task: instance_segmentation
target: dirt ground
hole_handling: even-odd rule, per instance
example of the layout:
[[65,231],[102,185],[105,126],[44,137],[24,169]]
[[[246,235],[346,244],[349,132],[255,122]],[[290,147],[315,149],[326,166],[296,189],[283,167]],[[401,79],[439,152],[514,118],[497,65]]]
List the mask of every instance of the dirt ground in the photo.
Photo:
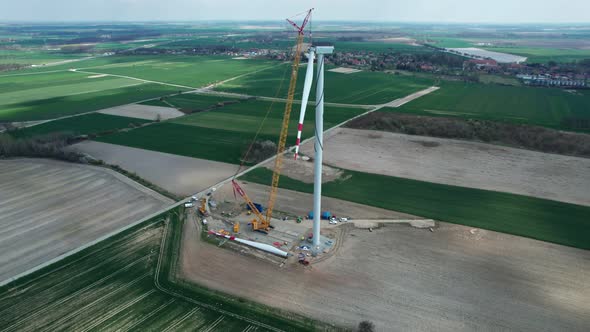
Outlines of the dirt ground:
[[[267,235],[252,231],[250,223],[255,216],[246,214],[245,202],[240,198],[235,199],[231,184],[226,184],[218,188],[210,198],[217,204],[209,209],[210,215],[206,217],[208,224],[208,229],[216,231],[225,230],[231,231],[235,222],[240,223],[240,231],[236,236],[243,239],[274,245],[285,251],[293,250],[298,253],[295,247],[301,245],[311,245],[307,243],[300,243],[301,237],[305,237],[312,231],[313,221],[305,218],[312,207],[312,195],[280,189],[275,206],[272,223],[274,229]],[[330,210],[335,216],[351,218],[347,223],[353,223],[358,227],[367,229],[371,227],[378,227],[378,223],[403,223],[410,224],[416,227],[434,227],[434,221],[421,219],[410,215],[374,208],[330,198],[323,198],[323,210]],[[260,185],[240,182],[240,185],[255,202],[260,202],[265,208],[268,198],[268,187]],[[334,229],[336,225],[330,225],[328,220],[322,220],[321,223],[324,230]],[[261,258],[261,252],[249,251],[250,254]],[[275,260],[264,257],[268,261],[272,261],[278,264],[282,263],[283,259]],[[303,218],[301,223],[295,222],[298,216]],[[287,216],[287,220],[282,219]],[[322,235],[326,235],[325,230]]]
[[341,225],[343,241],[334,255],[307,268],[297,265],[287,265],[282,267],[199,241],[197,223],[186,223],[183,236],[181,259],[181,276],[205,286],[250,299],[267,305],[292,311],[322,320],[353,327],[363,320],[374,321],[378,331],[489,331],[508,330],[531,331],[585,331],[590,323],[590,288],[586,287],[590,272],[590,252],[504,234],[442,223],[432,232],[427,229],[418,229],[404,225],[391,225],[370,231],[356,228],[349,224]]
[[[329,211],[333,214],[339,217],[350,217],[356,219],[423,219],[423,218],[388,210],[363,205],[338,199],[326,197],[322,197],[322,211]],[[286,212],[292,215],[299,216],[306,216],[313,208],[313,195],[279,188],[274,209],[277,211]],[[269,187],[263,185],[252,183],[245,183],[240,180],[240,185],[254,202],[259,202],[265,207],[269,197]],[[227,184],[217,189],[213,197],[219,202],[226,201],[244,203],[238,196],[237,200],[234,196],[231,184]],[[311,227],[311,221],[305,221],[309,223],[309,227]],[[328,221],[324,221],[326,226],[328,225]]]
[[521,63],[526,61],[528,57],[524,57],[512,54],[499,52],[489,51],[488,50],[471,47],[467,48],[450,48],[446,49],[449,50],[469,55],[473,57],[490,58],[500,63]]
[[141,177],[177,195],[186,197],[209,187],[233,175],[237,169],[235,165],[202,159],[193,158],[147,150],[92,141],[86,141],[74,145],[72,149],[85,153],[111,164],[115,164],[129,171],[135,172]]
[[[281,175],[282,175],[307,183],[314,183],[314,163],[311,159],[306,161],[301,158],[295,160],[291,153],[283,159],[283,163]],[[340,178],[343,172],[339,169],[324,165],[322,169],[322,183],[330,182]],[[274,168],[274,159],[264,164],[264,167],[272,171]]]
[[360,70],[352,68],[339,67],[332,69],[331,69],[327,71],[338,73],[347,74],[351,74],[356,73],[362,71]]
[[172,201],[140,185],[113,171],[97,167],[40,159],[0,160],[0,281],[5,280],[109,233],[124,226],[132,223],[173,203]]
[[97,112],[100,113],[113,115],[129,117],[150,120],[155,120],[159,114],[161,120],[164,120],[179,117],[185,114],[174,108],[157,106],[142,105],[136,104],[130,104],[101,110]]
[[[590,206],[590,159],[557,155],[480,143],[400,134],[366,130],[346,129],[340,128],[330,133],[325,139],[325,147],[324,162],[329,165],[354,170],[453,185],[513,193]],[[301,146],[302,153],[313,155],[313,142],[309,142]]]

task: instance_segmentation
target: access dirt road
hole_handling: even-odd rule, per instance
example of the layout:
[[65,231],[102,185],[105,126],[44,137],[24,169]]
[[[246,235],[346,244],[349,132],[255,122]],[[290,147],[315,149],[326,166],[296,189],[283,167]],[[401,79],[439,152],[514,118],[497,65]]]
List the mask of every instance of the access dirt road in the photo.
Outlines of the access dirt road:
[[186,223],[183,237],[181,260],[181,276],[204,286],[319,319],[353,327],[363,320],[374,321],[378,331],[490,331],[507,330],[530,331],[585,331],[590,323],[590,290],[586,285],[590,272],[590,253],[586,251],[498,233],[443,223],[433,232],[402,225],[388,226],[372,231],[356,229],[349,224],[340,227],[348,227],[343,244],[334,255],[308,269],[296,265],[278,266],[211,245],[200,242],[195,223]]
[[85,141],[72,146],[71,149],[88,154],[107,163],[117,165],[128,171],[134,172],[143,178],[174,194],[185,197],[205,189],[231,176],[235,173],[237,166],[225,163],[158,152],[112,144],[90,141]]
[[172,201],[142,186],[115,172],[104,168],[39,159],[0,160],[0,281],[3,281],[72,250],[170,205]]
[[412,94],[402,98],[397,99],[386,104],[380,105],[379,108],[386,107],[392,107],[396,108],[404,105],[414,100],[431,93],[441,88],[433,86],[418,92]]
[[[377,131],[339,128],[325,137],[325,146],[324,162],[329,165],[347,169],[453,185],[491,190],[525,195],[583,205],[590,205],[590,159],[550,154],[481,143],[400,134]],[[301,147],[302,153],[313,155],[313,142],[307,142]]]

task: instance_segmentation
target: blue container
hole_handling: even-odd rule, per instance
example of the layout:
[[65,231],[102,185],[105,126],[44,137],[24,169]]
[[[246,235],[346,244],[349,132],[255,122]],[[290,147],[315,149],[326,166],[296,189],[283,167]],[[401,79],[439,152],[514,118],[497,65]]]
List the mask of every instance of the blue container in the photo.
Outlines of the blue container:
[[[258,203],[253,203],[253,204],[259,212],[263,212],[264,209],[262,205]],[[248,210],[252,210],[249,204],[248,206],[247,204],[247,208]]]
[[[329,220],[332,216],[331,212],[327,211],[325,211],[321,213],[321,219]],[[313,219],[314,213],[313,215],[313,211],[310,211],[308,215],[308,219]]]

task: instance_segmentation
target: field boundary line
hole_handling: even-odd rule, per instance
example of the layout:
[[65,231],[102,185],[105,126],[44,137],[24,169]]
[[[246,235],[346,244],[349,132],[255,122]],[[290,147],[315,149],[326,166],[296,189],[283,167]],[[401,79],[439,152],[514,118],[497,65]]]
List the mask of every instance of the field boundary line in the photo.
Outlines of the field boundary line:
[[64,72],[69,71],[66,69],[57,69],[59,70],[44,71],[36,72],[24,73],[12,74],[0,75],[0,79],[4,77],[9,77],[26,76],[42,74],[47,74],[51,73]]
[[[111,258],[106,259],[95,265],[89,269],[85,270],[67,278],[53,285],[48,288],[42,290],[40,293],[46,292],[51,290],[58,286],[62,286],[62,284],[72,280],[79,277],[84,274],[92,272],[97,269],[102,268],[105,264],[109,264],[119,259],[120,258],[116,256],[112,256]],[[64,268],[70,265],[79,261],[78,259],[68,264],[64,265]],[[87,258],[90,255],[85,255],[79,259]],[[30,281],[33,282],[37,281],[39,278],[36,278]],[[1,299],[0,300],[7,299],[13,296],[9,296]],[[46,276],[48,274],[43,274],[40,278]],[[50,272],[55,272],[60,270],[56,270]],[[106,275],[103,279],[108,277]],[[27,282],[24,286],[29,284]],[[4,310],[0,310],[1,313]],[[131,263],[130,264],[134,263],[135,261]],[[141,258],[145,258],[145,256]]]
[[[206,90],[200,90],[187,92],[187,93],[201,95],[206,95],[224,97],[230,97],[242,99],[254,98],[257,100],[266,101],[285,102],[288,100],[285,98],[272,97],[264,96],[260,96],[244,94],[228,92],[205,89]],[[342,107],[350,108],[369,109],[380,106],[377,104],[373,105],[365,104],[356,104],[338,103],[324,102],[325,106]],[[315,106],[315,101],[309,101],[307,106]],[[294,100],[294,104],[300,105],[302,101]]]
[[[59,271],[86,258],[95,253],[95,251],[92,251],[72,261],[65,264],[54,270],[50,271],[47,272],[32,279],[28,281],[22,285],[18,285],[21,287],[26,286],[54,272]],[[106,247],[108,248],[112,246],[115,246],[128,239],[123,238],[115,241],[108,246]],[[0,298],[0,300],[2,300],[9,297],[2,297],[4,298]],[[76,277],[78,276],[83,273],[80,273],[73,277]],[[65,279],[68,280],[70,279]]]
[[281,62],[281,63],[264,67],[256,70],[233,77],[217,82],[208,85],[203,87],[197,88],[194,89],[196,90],[191,92],[193,92],[210,90],[217,86],[221,85],[239,78],[253,74],[272,68],[280,66],[286,64],[290,63],[288,62]]
[[151,83],[170,86],[175,87],[189,89],[197,89],[199,88],[169,83],[159,81],[155,81],[138,78],[130,76],[121,75],[96,72],[87,71],[83,70],[76,69],[72,69],[68,71],[70,72],[81,73],[85,74],[98,75],[102,75],[115,77],[128,79],[140,81],[146,83]]
[[149,215],[137,221],[104,235],[69,252],[63,254],[19,274],[13,277],[0,281],[0,287],[4,286],[21,278],[51,265],[88,248],[118,234],[123,232],[168,211],[180,205],[185,201],[181,201],[164,208]]

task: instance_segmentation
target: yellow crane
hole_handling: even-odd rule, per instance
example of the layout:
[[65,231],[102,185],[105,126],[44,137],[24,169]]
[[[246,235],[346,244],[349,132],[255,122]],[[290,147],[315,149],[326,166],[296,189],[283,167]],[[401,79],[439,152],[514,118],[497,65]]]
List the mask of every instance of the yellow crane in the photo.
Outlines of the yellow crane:
[[283,160],[283,153],[285,149],[288,132],[289,123],[295,92],[304,38],[304,30],[311,17],[313,7],[307,13],[301,25],[297,24],[291,20],[286,20],[295,28],[298,33],[290,81],[280,134],[277,149],[268,204],[265,216],[261,212],[235,180],[231,180],[235,191],[244,199],[255,216],[252,222],[252,229],[256,231],[268,232],[272,227],[270,223],[278,189]]

